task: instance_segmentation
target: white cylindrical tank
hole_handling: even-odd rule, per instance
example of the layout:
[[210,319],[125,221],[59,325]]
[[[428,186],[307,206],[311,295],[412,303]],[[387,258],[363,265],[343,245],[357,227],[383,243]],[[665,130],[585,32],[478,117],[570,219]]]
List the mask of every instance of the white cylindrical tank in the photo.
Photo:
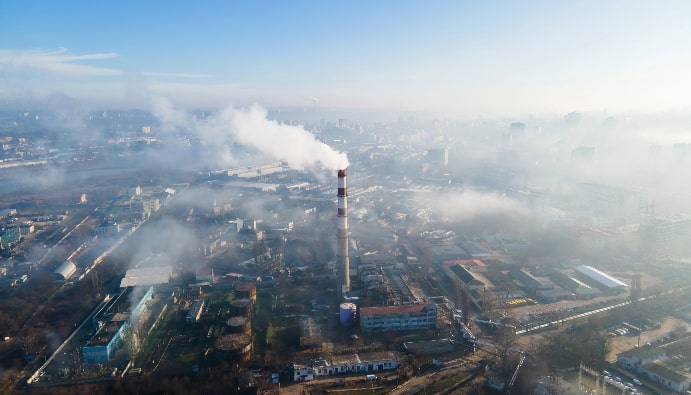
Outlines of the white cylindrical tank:
[[356,305],[352,303],[340,303],[340,324],[343,326],[350,326],[353,322],[354,315],[356,310]]

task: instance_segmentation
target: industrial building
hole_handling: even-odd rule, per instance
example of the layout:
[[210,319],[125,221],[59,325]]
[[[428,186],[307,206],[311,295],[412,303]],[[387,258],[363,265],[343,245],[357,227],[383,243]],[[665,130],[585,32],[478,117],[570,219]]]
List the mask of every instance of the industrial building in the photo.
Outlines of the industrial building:
[[134,196],[136,197],[126,197],[114,202],[111,208],[111,212],[116,215],[120,214],[131,215],[144,219],[149,217],[151,213],[159,210],[161,206],[161,202],[158,198],[152,197]]
[[602,291],[596,288],[594,288],[577,279],[558,270],[552,269],[550,271],[549,278],[561,287],[573,293],[575,298],[582,299],[591,299],[602,295]]
[[225,188],[237,189],[246,191],[261,192],[276,192],[278,188],[279,184],[273,184],[257,182],[239,181],[227,181],[222,183],[222,186]]
[[435,265],[443,264],[443,261],[449,261],[466,259],[470,259],[472,257],[466,253],[466,251],[457,245],[453,244],[430,244],[429,249],[431,253],[432,261]]
[[123,230],[123,227],[121,223],[114,222],[110,221],[103,221],[102,223],[95,225],[91,227],[91,234],[94,236],[100,236],[117,234]]
[[457,244],[465,251],[465,253],[473,259],[484,258],[490,258],[492,255],[492,251],[480,243],[475,242],[471,241],[461,241]]
[[172,266],[155,266],[151,267],[138,268],[127,270],[125,277],[121,280],[120,287],[123,288],[135,286],[144,286],[162,284],[168,283],[172,275]]
[[448,261],[451,263],[442,265],[442,271],[455,283],[460,282],[459,285],[466,287],[471,291],[476,291],[481,292],[485,290],[491,290],[493,287],[492,283],[482,274],[474,271],[470,271],[460,264],[456,263],[456,261]]
[[691,388],[691,373],[688,368],[691,361],[689,356],[691,351],[691,337],[686,337],[660,346],[655,344],[648,344],[642,347],[638,347],[621,353],[617,355],[617,363],[625,368],[645,376],[651,381],[657,384],[668,388],[679,393]]
[[109,301],[92,319],[92,324],[94,327],[95,333],[82,349],[83,363],[104,363],[108,362],[129,332],[133,320],[137,321],[141,315],[147,308],[149,302],[155,295],[153,285],[144,294],[135,307],[131,308],[129,304],[130,295],[135,292],[135,287],[130,287]]
[[295,382],[313,381],[316,377],[321,377],[342,374],[366,373],[396,369],[400,364],[398,356],[395,352],[387,351],[375,353],[333,356],[326,359],[322,359],[293,364],[294,378]]
[[66,260],[55,269],[52,272],[59,280],[64,281],[68,280],[76,273],[77,269],[76,265],[70,260]]
[[369,331],[404,330],[411,330],[432,329],[436,328],[437,322],[437,307],[433,304],[417,304],[415,305],[387,306],[371,307],[364,307],[360,309],[360,325],[361,329]]
[[205,306],[205,300],[203,299],[194,301],[186,317],[186,323],[190,324],[199,322]]
[[611,294],[620,292],[626,289],[628,285],[617,279],[599,270],[587,265],[580,265],[575,268],[575,273],[585,282],[593,285],[606,292]]
[[234,169],[229,169],[226,173],[228,177],[236,177],[242,179],[264,179],[267,175],[278,174],[282,173],[288,170],[288,166],[284,163],[279,161],[269,163],[260,165],[243,167]]
[[84,363],[104,363],[108,362],[114,353],[119,347],[129,330],[127,316],[123,315],[116,315],[112,320],[104,324],[99,330],[82,349],[83,359]]

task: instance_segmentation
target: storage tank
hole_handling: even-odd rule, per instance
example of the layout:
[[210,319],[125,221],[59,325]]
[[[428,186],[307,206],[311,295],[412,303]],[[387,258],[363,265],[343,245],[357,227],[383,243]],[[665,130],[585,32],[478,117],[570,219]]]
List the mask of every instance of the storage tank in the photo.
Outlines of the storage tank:
[[356,310],[356,305],[352,303],[340,303],[340,324],[343,326],[349,326],[353,324],[355,314]]
[[239,283],[235,285],[235,294],[236,298],[241,299],[250,299],[256,302],[256,287],[254,284],[244,283]]
[[229,329],[229,333],[243,333],[251,336],[251,321],[248,317],[240,316],[236,316],[228,319],[226,323]]
[[231,302],[231,311],[233,315],[251,317],[252,307],[252,300],[248,299],[236,299]]
[[228,361],[228,360],[238,362],[243,364],[249,362],[251,358],[252,343],[249,335],[245,334],[228,334],[217,339],[214,343],[214,345],[219,354],[222,359]]

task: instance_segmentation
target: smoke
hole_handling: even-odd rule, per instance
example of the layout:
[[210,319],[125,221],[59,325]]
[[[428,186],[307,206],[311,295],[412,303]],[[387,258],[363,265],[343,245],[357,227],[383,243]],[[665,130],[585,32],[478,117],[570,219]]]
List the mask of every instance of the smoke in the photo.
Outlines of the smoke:
[[315,136],[300,126],[285,125],[268,118],[266,109],[256,104],[248,108],[242,109],[231,107],[225,108],[214,114],[204,118],[198,117],[176,108],[171,101],[163,98],[151,99],[151,110],[161,123],[162,130],[166,133],[181,133],[198,138],[207,154],[205,161],[207,166],[222,167],[239,164],[241,147],[258,151],[265,159],[285,161],[293,170],[314,170],[318,168],[333,170],[347,168],[349,163],[346,154],[338,152],[326,144],[316,139]]
[[466,190],[459,193],[446,193],[438,195],[430,199],[429,203],[434,213],[439,216],[445,217],[452,221],[464,222],[473,220],[480,217],[489,216],[513,216],[527,214],[527,209],[518,201],[496,193],[488,193],[471,190]]
[[161,127],[164,132],[170,133],[178,131],[188,131],[193,132],[197,129],[199,129],[198,124],[199,121],[192,115],[178,108],[176,108],[170,99],[163,97],[152,97],[150,100],[150,108],[155,117],[161,122]]
[[179,221],[169,217],[164,217],[141,228],[137,233],[136,243],[130,252],[132,255],[131,261],[135,263],[145,263],[148,257],[155,255],[160,258],[156,260],[156,264],[168,262],[174,266],[178,264],[188,265],[190,257],[196,256],[199,239],[199,235]]
[[339,153],[327,145],[319,141],[302,127],[286,125],[267,119],[267,110],[256,104],[245,110],[230,108],[222,110],[210,124],[214,130],[221,130],[225,128],[236,137],[241,144],[251,147],[274,159],[286,161],[291,168],[299,170],[311,169],[319,166],[332,170],[348,168],[348,161],[345,153]]

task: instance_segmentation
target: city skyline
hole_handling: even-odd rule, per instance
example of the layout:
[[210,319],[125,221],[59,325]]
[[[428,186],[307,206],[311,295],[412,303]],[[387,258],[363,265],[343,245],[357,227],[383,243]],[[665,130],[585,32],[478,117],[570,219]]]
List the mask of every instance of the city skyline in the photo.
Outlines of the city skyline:
[[686,22],[691,6],[683,2],[582,2],[567,5],[536,1],[514,4],[437,1],[429,3],[360,2],[348,5],[329,2],[208,2],[201,5],[180,2],[164,8],[160,3],[121,2],[94,7],[85,2],[73,1],[65,3],[5,2],[0,13],[0,107],[40,106],[66,96],[88,107],[148,108],[153,99],[161,97],[188,108],[260,105],[274,107],[423,112],[451,116],[484,116],[581,111],[687,111],[690,107],[691,78],[684,73],[691,65],[691,57],[686,49],[691,30]]

